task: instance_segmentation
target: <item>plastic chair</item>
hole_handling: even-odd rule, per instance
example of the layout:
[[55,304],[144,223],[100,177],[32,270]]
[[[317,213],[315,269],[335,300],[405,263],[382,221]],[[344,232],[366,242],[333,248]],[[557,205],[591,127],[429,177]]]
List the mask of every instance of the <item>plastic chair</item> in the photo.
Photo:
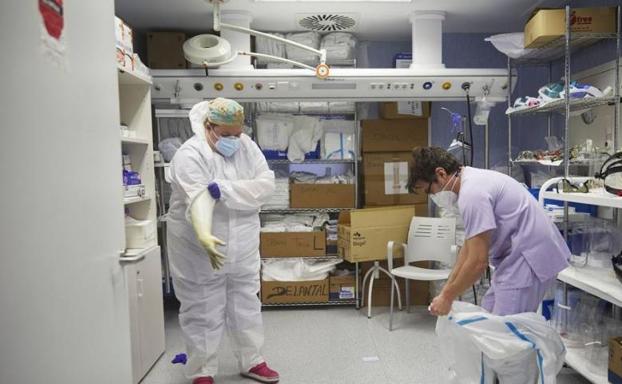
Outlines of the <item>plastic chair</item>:
[[[393,257],[394,241],[388,241],[387,249],[388,268],[394,281],[398,277],[404,278],[406,286],[406,300],[407,312],[410,312],[410,291],[409,280],[430,281],[447,280],[452,269],[432,269],[413,266],[409,263],[421,261],[436,261],[453,265],[456,260],[457,248],[455,240],[455,229],[456,223],[454,218],[440,218],[414,217],[411,221],[408,236],[407,244],[401,244],[404,251],[404,266],[393,268]],[[392,330],[395,283],[392,285],[390,307],[390,316],[389,329]]]

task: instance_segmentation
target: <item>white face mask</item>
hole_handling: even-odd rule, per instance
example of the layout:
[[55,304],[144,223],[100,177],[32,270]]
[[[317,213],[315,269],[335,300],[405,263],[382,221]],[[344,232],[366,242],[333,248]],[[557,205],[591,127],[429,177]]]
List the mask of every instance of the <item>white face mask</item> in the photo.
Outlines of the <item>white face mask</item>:
[[[458,173],[454,173],[448,182],[443,186],[442,190],[434,194],[429,195],[432,201],[438,206],[446,210],[453,210],[457,204],[458,195],[454,192],[452,190],[454,187],[457,180],[456,175]],[[444,190],[448,186],[453,178],[453,184],[449,190]]]

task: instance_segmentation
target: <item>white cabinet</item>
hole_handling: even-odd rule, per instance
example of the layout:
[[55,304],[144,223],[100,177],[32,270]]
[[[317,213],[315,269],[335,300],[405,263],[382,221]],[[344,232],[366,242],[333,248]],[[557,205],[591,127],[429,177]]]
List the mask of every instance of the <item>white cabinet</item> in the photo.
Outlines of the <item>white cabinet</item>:
[[129,301],[130,329],[133,383],[138,383],[146,374],[162,354],[165,349],[164,320],[162,297],[160,248],[156,245],[144,253],[131,258],[124,262],[125,278]]

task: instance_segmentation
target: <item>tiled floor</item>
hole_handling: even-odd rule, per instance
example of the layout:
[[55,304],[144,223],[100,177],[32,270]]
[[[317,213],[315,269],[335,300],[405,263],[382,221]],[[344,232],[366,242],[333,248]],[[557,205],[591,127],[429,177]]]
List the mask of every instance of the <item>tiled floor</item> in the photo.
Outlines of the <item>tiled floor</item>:
[[[373,318],[369,321],[364,313],[351,308],[291,309],[268,310],[264,312],[265,338],[264,355],[271,366],[280,373],[282,384],[428,384],[443,383],[443,372],[446,367],[440,354],[434,331],[436,318],[427,314],[424,308],[413,309],[413,313],[396,312],[394,332],[388,332],[388,308],[375,308]],[[166,315],[166,327],[167,349],[165,353],[142,383],[147,384],[186,384],[190,382],[184,378],[182,366],[170,364],[176,353],[185,352],[175,310],[167,310]],[[220,358],[220,371],[215,384],[256,383],[240,376],[228,341],[225,337]],[[557,380],[561,384],[582,384],[589,383],[569,369],[564,369]]]

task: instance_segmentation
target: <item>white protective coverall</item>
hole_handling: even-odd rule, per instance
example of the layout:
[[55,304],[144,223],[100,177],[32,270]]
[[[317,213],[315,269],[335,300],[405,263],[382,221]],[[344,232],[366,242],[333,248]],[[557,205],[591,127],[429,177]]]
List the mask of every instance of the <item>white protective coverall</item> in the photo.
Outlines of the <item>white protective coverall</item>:
[[504,316],[490,314],[482,308],[466,302],[454,302],[449,316],[438,317],[436,332],[440,340],[441,352],[449,366],[447,382],[461,384],[494,384],[495,373],[501,384],[555,384],[557,375],[562,367],[566,350],[558,332],[548,325],[543,317],[534,313],[526,313]]
[[[170,167],[172,192],[167,227],[168,250],[175,293],[181,303],[179,319],[188,353],[186,376],[192,378],[216,375],[218,367],[217,355],[224,329],[228,329],[241,372],[245,372],[264,361],[260,353],[264,338],[260,302],[257,295],[260,288],[259,275],[260,260],[259,253],[259,233],[260,229],[259,210],[275,189],[274,176],[258,146],[245,133],[240,136],[240,148],[233,156],[226,158],[211,149],[205,138],[203,125],[204,115],[191,112],[190,117],[195,135],[184,143],[175,154]],[[221,191],[221,197],[214,207],[212,230],[214,236],[227,243],[218,249],[227,257],[225,264],[220,270],[213,271],[206,252],[197,239],[187,212],[190,199],[206,188],[211,181],[217,183]]]

